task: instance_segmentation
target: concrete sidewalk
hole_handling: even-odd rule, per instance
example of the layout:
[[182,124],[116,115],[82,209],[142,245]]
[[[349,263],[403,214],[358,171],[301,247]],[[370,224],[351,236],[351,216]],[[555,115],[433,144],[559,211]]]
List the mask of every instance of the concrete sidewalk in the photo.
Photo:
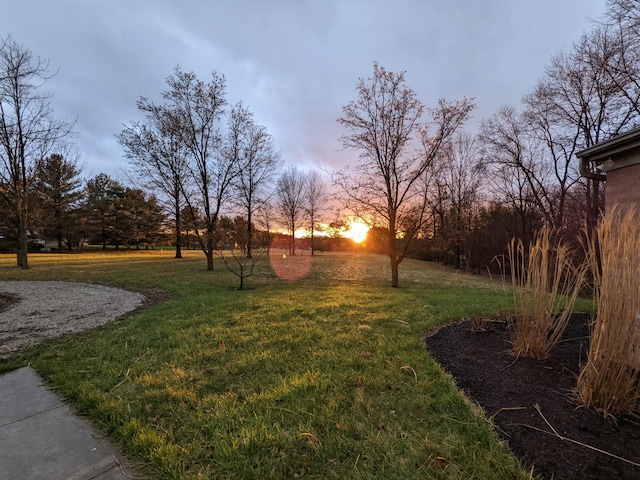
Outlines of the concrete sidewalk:
[[0,480],[91,480],[116,480],[149,478],[137,471],[119,454],[118,449],[101,435],[88,420],[78,416],[53,393],[44,386],[42,380],[32,368],[25,367],[0,376]]

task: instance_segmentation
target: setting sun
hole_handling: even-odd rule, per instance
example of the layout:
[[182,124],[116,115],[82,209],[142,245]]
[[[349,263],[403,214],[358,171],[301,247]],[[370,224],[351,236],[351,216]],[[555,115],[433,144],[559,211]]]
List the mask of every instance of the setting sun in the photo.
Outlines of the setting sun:
[[361,222],[357,221],[353,221],[349,223],[349,229],[343,235],[348,238],[357,243],[361,243],[366,239],[369,228],[369,226]]

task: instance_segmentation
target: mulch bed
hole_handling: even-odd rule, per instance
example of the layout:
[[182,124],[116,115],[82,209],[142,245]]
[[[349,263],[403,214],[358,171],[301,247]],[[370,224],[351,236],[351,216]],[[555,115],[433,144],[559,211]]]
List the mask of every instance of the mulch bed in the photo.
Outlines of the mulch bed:
[[[581,362],[585,363],[588,346],[588,315],[581,314],[573,316],[561,342],[547,360],[518,359],[511,354],[508,327],[505,322],[493,321],[475,322],[474,327],[482,323],[482,331],[472,327],[471,321],[449,325],[426,337],[427,349],[438,363],[453,376],[457,384],[471,400],[480,405],[512,452],[526,465],[535,467],[535,473],[546,479],[572,479],[591,480],[640,478],[640,468],[613,456],[640,463],[640,419],[636,416],[623,418],[615,422],[579,405],[572,394]],[[612,455],[599,452],[594,449],[602,450]],[[578,445],[575,441],[589,446]]]

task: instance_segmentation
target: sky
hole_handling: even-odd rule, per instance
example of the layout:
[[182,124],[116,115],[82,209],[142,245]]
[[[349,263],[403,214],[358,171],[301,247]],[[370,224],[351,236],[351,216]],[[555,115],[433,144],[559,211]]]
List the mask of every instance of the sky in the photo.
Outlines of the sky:
[[304,168],[338,169],[357,160],[357,153],[343,150],[339,138],[346,133],[337,121],[345,104],[357,98],[355,88],[359,78],[370,78],[374,62],[393,72],[405,71],[406,83],[426,106],[435,106],[440,98],[451,100],[474,97],[477,107],[465,129],[473,135],[480,123],[506,104],[518,106],[522,97],[531,90],[556,52],[569,48],[605,11],[607,0],[173,0],[4,0],[0,17],[0,37],[11,34],[16,41],[50,62],[50,71],[58,73],[42,88],[54,94],[50,102],[57,117],[77,119],[75,144],[88,179],[102,172],[122,180],[128,163],[115,137],[128,123],[144,119],[134,104],[142,95],[160,104],[167,77],[177,65],[207,82],[213,71],[226,76],[229,105],[242,101],[271,134],[286,163]]

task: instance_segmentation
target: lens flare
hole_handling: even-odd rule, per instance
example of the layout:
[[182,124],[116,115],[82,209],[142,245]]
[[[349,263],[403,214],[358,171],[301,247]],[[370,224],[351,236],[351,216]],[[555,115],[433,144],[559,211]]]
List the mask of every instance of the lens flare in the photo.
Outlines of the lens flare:
[[297,254],[293,256],[286,253],[278,252],[273,249],[270,253],[269,257],[272,268],[278,277],[288,280],[297,280],[307,275],[311,268],[312,259],[310,253],[305,254],[301,251]]

